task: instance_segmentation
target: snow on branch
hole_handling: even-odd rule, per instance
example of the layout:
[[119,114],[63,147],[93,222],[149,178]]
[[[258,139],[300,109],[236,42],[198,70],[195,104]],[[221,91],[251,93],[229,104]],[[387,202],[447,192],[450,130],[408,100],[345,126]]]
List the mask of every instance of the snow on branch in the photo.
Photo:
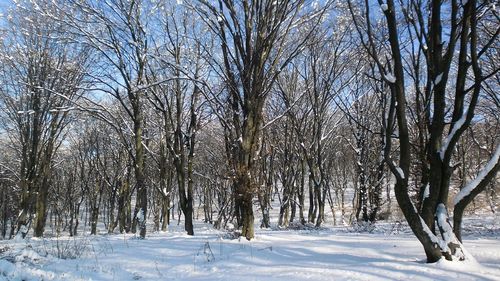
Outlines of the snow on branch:
[[467,114],[468,110],[466,110],[460,119],[454,123],[451,131],[444,141],[442,146],[439,152],[441,160],[443,160],[446,152],[448,148],[449,144],[457,132],[465,123],[467,116]]
[[453,230],[449,223],[448,218],[448,214],[446,208],[446,207],[443,203],[439,203],[437,207],[436,212],[436,218],[438,225],[440,228],[442,232],[442,237],[444,241],[443,241],[446,246],[451,242],[455,242],[453,231]]
[[49,112],[53,113],[64,112],[68,112],[76,109],[76,107],[72,106],[70,107],[56,107],[52,109],[49,109]]
[[446,252],[450,250],[449,249],[446,243],[443,243],[443,241],[437,237],[427,225],[421,216],[419,214],[420,221],[423,231],[427,234],[429,238],[432,242],[440,247],[440,249]]
[[384,76],[385,80],[389,83],[394,84],[396,81],[396,79],[393,73],[389,72],[390,73],[384,74]]
[[396,171],[401,179],[405,179],[405,174],[403,170],[400,166],[397,166],[394,162],[393,164],[395,167]]
[[429,182],[425,187],[424,191],[423,198],[424,199],[428,198],[430,195],[430,187]]
[[402,179],[405,179],[405,175],[403,171],[400,167],[396,167],[396,169],[398,173]]
[[441,73],[437,75],[434,81],[434,85],[439,85],[437,84],[441,83],[443,77],[443,73]]
[[475,179],[470,182],[463,188],[460,191],[456,196],[454,200],[454,205],[456,205],[462,200],[470,194],[473,190],[477,188],[484,179],[495,167],[499,162],[500,158],[500,144],[498,144],[495,151],[493,155],[486,165],[478,175]]
[[462,247],[460,242],[455,235],[453,228],[449,220],[449,216],[445,204],[439,203],[436,209],[436,221],[439,228],[441,234],[440,245],[441,249],[449,253],[453,258],[457,258],[459,260],[471,259],[472,257],[465,252]]

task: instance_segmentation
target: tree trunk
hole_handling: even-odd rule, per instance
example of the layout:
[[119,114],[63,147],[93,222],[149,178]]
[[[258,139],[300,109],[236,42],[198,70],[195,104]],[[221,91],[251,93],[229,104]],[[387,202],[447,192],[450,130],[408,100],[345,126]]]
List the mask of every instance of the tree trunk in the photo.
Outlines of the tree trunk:
[[162,223],[161,230],[163,231],[167,231],[168,226],[170,223],[170,196],[168,195],[169,196],[164,196],[162,199]]
[[97,228],[99,213],[99,207],[97,206],[92,206],[90,212],[91,210],[91,215],[90,219],[91,225],[91,235],[96,235],[97,233]]
[[261,209],[262,215],[262,222],[260,227],[263,228],[268,228],[270,227],[270,223],[268,198],[268,194],[266,190],[261,191],[260,193],[259,191],[258,197]]
[[315,227],[320,227],[324,220],[325,206],[325,194],[326,188],[322,185],[324,184],[318,183],[320,184],[315,185],[315,192],[317,200],[317,217]]
[[306,167],[305,160],[301,160],[301,171],[300,184],[298,192],[299,206],[299,212],[300,222],[303,226],[306,222],[304,214],[305,194],[305,183]]
[[289,198],[288,191],[287,187],[284,187],[283,192],[283,198],[281,203],[279,215],[278,224],[281,227],[288,227],[288,223],[289,223],[288,219],[289,213],[289,206],[290,202]]
[[246,237],[248,241],[254,238],[254,225],[253,202],[253,197],[252,193],[247,191],[245,187],[245,191],[243,191],[242,199],[240,209],[241,209],[242,223],[242,236]]
[[119,226],[120,234],[124,232],[129,233],[131,230],[131,216],[130,187],[129,180],[130,179],[126,178],[121,185],[120,189],[120,193],[118,201],[118,208]]
[[44,230],[47,216],[46,203],[47,205],[47,192],[46,188],[40,188],[39,191],[37,198],[36,207],[36,217],[34,229],[34,237],[42,237],[43,235]]
[[[496,175],[500,169],[500,145],[498,145],[496,151],[491,159],[481,173],[477,177],[474,181],[476,182],[476,186],[461,198],[455,198],[455,204],[453,214],[453,231],[455,235],[460,242],[462,241],[462,235],[461,231],[462,227],[462,222],[463,214],[467,206],[473,201],[475,197],[486,189],[489,183],[495,179]],[[461,195],[459,193],[457,196]],[[491,165],[491,167],[487,166]]]
[[309,191],[309,203],[308,218],[308,222],[310,223],[314,223],[315,219],[315,205],[316,207],[315,201],[316,203],[315,196],[313,181],[311,175],[309,175],[308,183]]
[[194,184],[192,178],[192,174],[193,168],[192,159],[189,159],[188,168],[188,185],[187,204],[185,212],[186,221],[185,222],[185,231],[186,229],[188,235],[194,235],[193,216],[194,216],[193,199],[194,201],[193,194]]
[[383,162],[378,164],[377,173],[376,180],[375,178],[375,182],[373,185],[373,189],[371,193],[370,200],[370,204],[371,208],[369,216],[369,221],[373,223],[377,220],[377,216],[380,209],[381,199],[381,194],[383,185],[384,173],[385,175],[384,170],[385,165]]

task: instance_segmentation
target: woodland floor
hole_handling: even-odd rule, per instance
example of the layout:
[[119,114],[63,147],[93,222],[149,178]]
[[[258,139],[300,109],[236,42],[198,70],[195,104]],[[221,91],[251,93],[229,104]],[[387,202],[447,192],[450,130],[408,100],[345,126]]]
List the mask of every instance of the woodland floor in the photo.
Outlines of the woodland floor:
[[307,228],[282,230],[276,229],[257,229],[256,239],[251,241],[231,239],[227,232],[214,230],[209,224],[197,223],[194,237],[186,236],[180,226],[174,225],[166,232],[150,233],[144,241],[131,234],[100,235],[94,236],[83,235],[77,238],[63,237],[39,239],[28,239],[24,241],[8,240],[0,241],[0,280],[238,280],[453,280],[500,280],[500,215],[477,216],[466,221],[464,241],[466,248],[478,262],[450,262],[442,261],[435,264],[425,264],[423,250],[418,242],[405,226],[398,223],[379,223],[372,229],[331,226],[319,229]]

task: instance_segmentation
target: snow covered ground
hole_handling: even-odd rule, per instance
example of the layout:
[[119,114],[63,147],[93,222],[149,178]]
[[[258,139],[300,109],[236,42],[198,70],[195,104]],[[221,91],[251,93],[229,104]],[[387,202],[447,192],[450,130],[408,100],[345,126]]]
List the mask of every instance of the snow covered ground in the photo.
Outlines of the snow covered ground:
[[215,230],[209,225],[197,223],[194,237],[186,236],[180,227],[174,226],[167,232],[149,234],[146,240],[137,239],[134,235],[110,235],[86,236],[75,238],[64,237],[48,239],[30,239],[26,241],[0,241],[0,280],[237,280],[430,280],[500,280],[500,243],[498,216],[467,221],[468,229],[465,233],[465,245],[478,262],[459,263],[441,262],[434,264],[423,263],[425,256],[419,243],[404,226],[393,223],[380,224],[370,232],[362,232],[346,227],[330,227],[319,229],[283,230],[271,229],[257,229],[257,238],[252,241],[230,239],[227,233]]

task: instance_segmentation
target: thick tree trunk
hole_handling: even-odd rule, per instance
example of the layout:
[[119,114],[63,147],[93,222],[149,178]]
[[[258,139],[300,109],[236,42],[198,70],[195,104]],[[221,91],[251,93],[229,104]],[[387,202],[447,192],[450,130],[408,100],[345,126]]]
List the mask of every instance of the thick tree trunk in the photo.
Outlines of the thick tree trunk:
[[168,226],[170,223],[170,195],[166,196],[165,195],[162,199],[162,216],[161,214],[162,219],[162,223],[161,230],[163,231],[167,231]]
[[283,192],[283,198],[281,203],[279,215],[278,224],[281,227],[288,227],[289,219],[288,221],[289,215],[289,206],[290,202],[287,187],[284,187]]
[[69,224],[69,233],[70,237],[76,236],[75,235],[74,231],[75,219],[74,208],[72,204],[70,206],[70,212],[69,217],[70,215]]
[[239,170],[237,173],[235,181],[236,191],[235,195],[239,212],[241,217],[241,228],[242,226],[241,235],[250,240],[254,238],[254,222],[253,205],[254,187],[251,182],[250,176],[250,172],[247,166],[240,166]]
[[268,194],[266,190],[259,192],[258,197],[261,209],[262,215],[262,222],[260,227],[263,228],[269,228],[270,226],[269,206],[268,201]]
[[129,233],[131,230],[131,215],[130,188],[130,184],[128,178],[122,182],[120,189],[120,193],[118,201],[118,210],[119,224],[119,228],[120,234],[124,232]]
[[108,221],[109,219],[108,232],[109,234],[113,233],[117,225],[117,221],[115,218],[115,211],[116,199],[117,191],[120,186],[118,185],[117,185],[113,187],[112,193],[109,199],[109,206]]
[[187,204],[187,208],[184,210],[183,211],[185,218],[185,231],[186,231],[188,235],[194,235],[193,218],[193,212],[192,201],[190,201],[192,202]]
[[295,190],[292,194],[292,197],[293,199],[290,205],[290,214],[289,223],[293,223],[295,219],[297,212],[297,206],[296,202],[297,198]]
[[326,188],[321,183],[316,185],[315,186],[315,192],[317,200],[317,217],[315,227],[320,227],[324,220],[325,206],[325,202]]
[[184,170],[184,165],[182,160],[181,162],[182,156],[178,159],[174,160],[175,165],[177,173],[177,182],[179,194],[179,200],[180,208],[185,217],[184,226],[185,230],[188,235],[194,235],[193,222],[193,209],[192,194],[189,190],[193,186],[188,182],[188,195],[186,195],[186,176]]
[[437,243],[433,241],[431,237],[432,233],[428,233],[429,229],[427,231],[425,230],[426,224],[421,221],[421,217],[419,215],[416,211],[408,195],[408,188],[407,183],[404,179],[402,180],[398,180],[395,185],[395,194],[399,205],[413,232],[417,238],[423,246],[427,257],[427,262],[431,263],[436,262],[442,257],[441,249]]
[[253,202],[253,197],[252,193],[245,191],[243,193],[240,209],[241,210],[242,222],[242,236],[246,237],[248,241],[249,240],[253,239],[255,234],[254,233],[254,225]]
[[47,216],[47,209],[48,193],[50,184],[51,158],[52,144],[49,144],[47,154],[42,162],[38,164],[42,166],[41,171],[42,171],[39,180],[38,192],[36,200],[36,217],[34,229],[34,237],[42,237],[45,227]]
[[188,235],[194,235],[193,216],[194,216],[193,199],[194,201],[193,194],[193,188],[192,171],[193,170],[192,163],[192,159],[189,160],[188,169],[188,189],[187,200],[187,204],[185,212],[186,221],[185,222],[185,231],[186,229]]
[[37,198],[36,203],[36,217],[34,229],[34,237],[42,237],[45,227],[47,216],[47,206],[48,192],[47,187],[43,187],[39,189]]
[[35,192],[31,183],[30,185],[27,180],[21,180],[22,191],[21,198],[20,207],[21,211],[19,216],[17,220],[17,233],[21,232],[20,233],[21,237],[25,238],[29,230],[31,223],[31,218],[33,210],[35,205],[36,199]]
[[97,233],[97,227],[99,215],[99,207],[97,206],[93,206],[90,211],[91,211],[90,221],[91,225],[91,235],[96,235]]

